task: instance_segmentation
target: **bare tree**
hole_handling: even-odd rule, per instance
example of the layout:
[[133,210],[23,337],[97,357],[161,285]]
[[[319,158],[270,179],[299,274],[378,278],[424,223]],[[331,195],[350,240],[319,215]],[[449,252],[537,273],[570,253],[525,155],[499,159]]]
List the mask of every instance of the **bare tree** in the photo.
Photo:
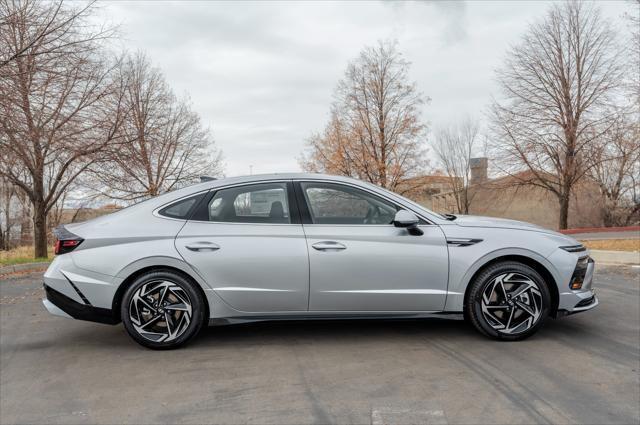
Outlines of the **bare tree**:
[[627,70],[622,81],[625,89],[612,113],[614,120],[605,123],[604,128],[600,129],[601,136],[597,139],[588,156],[590,167],[589,177],[598,184],[603,201],[603,217],[605,226],[627,225],[638,221],[640,217],[640,75],[640,0],[630,2],[634,12],[625,14],[630,29],[628,42],[624,44]]
[[415,83],[409,81],[408,71],[410,63],[403,58],[395,42],[380,42],[377,46],[364,48],[357,60],[349,64],[344,77],[337,85],[331,110],[331,118],[323,133],[311,137],[300,161],[303,169],[316,172],[323,172],[353,176],[390,189],[395,190],[410,178],[420,173],[425,168],[424,137],[425,127],[419,119],[420,109],[426,100],[417,90]]
[[640,0],[632,0],[630,3],[632,7],[632,12],[625,14],[630,29],[629,40],[627,44],[627,51],[626,55],[628,59],[629,67],[630,72],[626,73],[628,88],[632,104],[635,103],[635,113],[640,113]]
[[[94,33],[84,33],[92,29],[89,23],[90,9],[82,13],[51,3],[29,3],[27,8],[20,2],[5,3],[10,7],[11,17],[0,35],[0,43],[10,51],[17,52],[23,48],[23,41],[30,36],[33,26],[43,16],[56,16],[51,26],[54,30],[43,33],[42,39],[0,68],[0,174],[24,191],[33,206],[33,220],[35,257],[47,257],[47,215],[77,176],[98,158],[97,154],[115,139],[120,115],[118,97],[119,91],[111,79],[111,69],[103,58]],[[58,49],[59,42],[65,44]]]
[[640,212],[640,199],[637,195],[640,171],[640,126],[635,119],[636,115],[619,112],[614,124],[608,127],[589,156],[589,160],[593,164],[590,170],[590,176],[598,185],[603,198],[603,214],[605,226],[628,225]]
[[[79,46],[91,42],[112,37],[115,29],[111,27],[104,27],[90,31],[77,24],[86,17],[90,16],[95,2],[91,1],[81,7],[70,10],[63,7],[63,0],[45,7],[38,0],[0,0],[0,29],[10,31],[11,26],[26,24],[19,36],[13,43],[6,43],[0,44],[0,67],[7,65],[18,58],[45,54],[50,55],[57,54],[62,55],[77,51]],[[25,16],[29,17],[28,21],[23,20]]]
[[7,179],[0,177],[0,250],[7,250],[11,248],[11,231],[14,223],[13,222],[12,211],[15,204],[14,200],[17,194],[17,190],[15,186],[8,181]]
[[124,87],[124,121],[118,132],[124,142],[105,153],[105,161],[92,168],[93,187],[101,194],[112,199],[130,201],[158,195],[190,182],[197,181],[200,176],[206,174],[218,174],[222,172],[221,155],[215,148],[207,129],[203,128],[199,117],[185,100],[178,100],[168,86],[160,70],[154,67],[142,53],[125,57],[119,70],[120,78]]
[[449,187],[455,198],[458,213],[468,214],[473,198],[473,192],[470,187],[471,169],[471,159],[478,146],[480,139],[479,125],[477,121],[468,117],[451,126],[439,128],[436,132],[433,147],[438,161],[448,178]]
[[503,98],[494,102],[491,107],[494,141],[508,173],[528,168],[535,177],[531,183],[548,190],[557,196],[559,204],[559,227],[563,229],[567,227],[570,198],[573,186],[589,171],[585,156],[601,133],[595,130],[612,118],[604,112],[620,85],[622,71],[619,46],[609,23],[601,18],[599,10],[591,4],[571,1],[552,6],[544,19],[530,26],[519,44],[511,48],[504,66],[497,74]]

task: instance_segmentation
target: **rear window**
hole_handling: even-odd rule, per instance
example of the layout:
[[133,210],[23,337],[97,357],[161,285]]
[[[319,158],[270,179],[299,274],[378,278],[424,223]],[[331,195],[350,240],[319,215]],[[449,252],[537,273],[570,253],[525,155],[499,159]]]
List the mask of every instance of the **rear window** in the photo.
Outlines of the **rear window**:
[[202,194],[200,194],[195,196],[178,201],[160,210],[159,214],[166,217],[178,219],[188,219],[191,213],[197,204],[202,198]]

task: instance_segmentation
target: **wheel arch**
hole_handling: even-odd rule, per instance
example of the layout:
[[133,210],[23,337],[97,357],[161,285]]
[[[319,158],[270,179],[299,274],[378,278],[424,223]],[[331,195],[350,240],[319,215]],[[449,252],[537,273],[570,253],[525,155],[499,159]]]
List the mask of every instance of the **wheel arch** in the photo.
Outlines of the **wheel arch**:
[[505,254],[490,259],[479,266],[471,275],[467,280],[464,295],[465,304],[472,283],[478,275],[488,267],[500,262],[512,261],[521,263],[530,267],[540,274],[544,280],[549,290],[551,297],[551,308],[550,315],[555,318],[559,303],[559,294],[557,281],[550,269],[539,261],[529,256],[521,254]]
[[121,320],[120,314],[120,310],[123,297],[128,287],[139,277],[146,273],[154,271],[167,271],[179,274],[194,283],[194,285],[202,298],[205,310],[205,316],[208,320],[210,312],[209,309],[210,309],[207,297],[201,283],[182,267],[177,267],[173,265],[158,263],[155,264],[147,265],[132,270],[128,270],[126,276],[117,288],[112,301],[112,312],[115,318]]

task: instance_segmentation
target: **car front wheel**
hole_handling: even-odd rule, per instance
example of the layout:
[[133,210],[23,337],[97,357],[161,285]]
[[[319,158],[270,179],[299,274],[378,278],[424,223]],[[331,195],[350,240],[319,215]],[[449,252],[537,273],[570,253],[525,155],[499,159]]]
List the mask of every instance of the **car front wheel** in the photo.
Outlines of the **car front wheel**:
[[502,340],[519,340],[527,338],[536,332],[542,326],[550,311],[550,296],[548,288],[544,280],[537,271],[527,265],[517,262],[500,262],[486,268],[473,281],[465,303],[466,315],[477,330],[490,337]]
[[121,316],[126,330],[135,341],[146,347],[154,349],[173,349],[185,344],[197,334],[203,325],[205,312],[204,301],[190,279],[176,272],[159,270],[147,273],[137,278],[124,294],[121,306]]

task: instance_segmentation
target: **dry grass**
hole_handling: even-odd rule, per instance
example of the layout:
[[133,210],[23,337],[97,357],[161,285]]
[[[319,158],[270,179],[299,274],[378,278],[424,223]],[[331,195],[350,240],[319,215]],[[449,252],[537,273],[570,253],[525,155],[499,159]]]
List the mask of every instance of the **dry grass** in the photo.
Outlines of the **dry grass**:
[[37,262],[42,262],[51,261],[53,255],[52,248],[49,248],[48,253],[49,258],[33,258],[34,246],[23,246],[21,247],[15,248],[8,251],[0,251],[0,266],[5,266],[9,265],[22,264]]
[[597,250],[625,251],[640,251],[640,239],[611,239],[607,240],[595,240],[581,241],[587,248]]

